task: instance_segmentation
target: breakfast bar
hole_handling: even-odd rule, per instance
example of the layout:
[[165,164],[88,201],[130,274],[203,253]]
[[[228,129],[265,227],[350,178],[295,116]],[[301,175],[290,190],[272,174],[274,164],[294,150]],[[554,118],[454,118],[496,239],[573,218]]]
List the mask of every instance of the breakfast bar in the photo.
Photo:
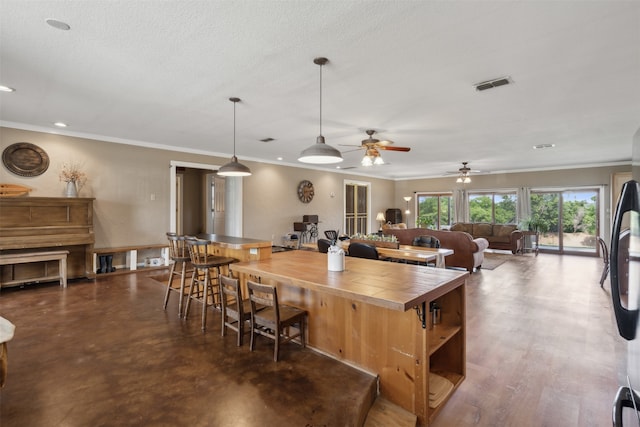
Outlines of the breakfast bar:
[[200,239],[208,240],[211,244],[212,249],[215,255],[233,258],[240,261],[261,260],[270,258],[272,253],[272,245],[270,241],[248,238],[237,237],[217,234],[209,234],[203,233],[196,236]]
[[[246,280],[250,277],[277,286],[280,301],[295,305],[308,311],[308,345],[327,355],[375,374],[380,377],[380,394],[388,400],[417,415],[419,425],[428,425],[465,377],[465,284],[469,273],[443,269],[431,269],[421,266],[347,257],[343,272],[327,271],[327,254],[308,251],[292,251],[273,254],[270,259],[236,263],[229,267],[239,276],[246,291]],[[435,393],[442,379],[450,386],[443,393]],[[435,307],[439,314],[434,324],[431,311]]]

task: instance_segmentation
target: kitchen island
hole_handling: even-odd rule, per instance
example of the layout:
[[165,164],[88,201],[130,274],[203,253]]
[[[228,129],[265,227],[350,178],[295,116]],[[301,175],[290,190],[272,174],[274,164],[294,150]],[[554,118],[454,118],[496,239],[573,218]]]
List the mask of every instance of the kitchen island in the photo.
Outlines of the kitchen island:
[[[465,377],[465,288],[467,272],[347,257],[344,272],[327,271],[327,255],[309,251],[293,251],[273,254],[270,259],[232,264],[230,270],[239,275],[246,291],[247,276],[278,286],[279,301],[295,305],[308,311],[308,345],[325,354],[378,375],[380,379],[380,394],[390,401],[417,415],[419,425],[428,425]],[[436,406],[429,398],[429,379],[432,373],[447,379],[454,385]],[[438,325],[431,322],[430,307],[439,307]]]
[[207,234],[203,233],[196,236],[200,239],[210,240],[211,244],[210,247],[214,249],[212,254],[236,259],[240,261],[262,260],[271,258],[272,250],[272,245],[270,241],[255,239],[229,236],[217,234]]

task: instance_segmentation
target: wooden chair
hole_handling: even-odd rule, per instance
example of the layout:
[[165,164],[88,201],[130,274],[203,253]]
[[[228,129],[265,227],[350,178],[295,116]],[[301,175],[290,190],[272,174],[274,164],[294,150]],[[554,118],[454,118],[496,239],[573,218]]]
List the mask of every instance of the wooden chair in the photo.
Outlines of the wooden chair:
[[[279,304],[277,293],[277,289],[273,286],[256,283],[257,282],[247,281],[251,310],[251,331],[250,350],[253,351],[255,346],[255,339],[258,334],[274,340],[274,361],[278,361],[280,344],[288,342],[298,337],[302,347],[306,347],[305,336],[305,332],[307,311],[285,304]],[[289,333],[292,326],[297,328],[298,332],[294,334]]]
[[609,272],[610,267],[609,264],[609,253],[607,248],[606,243],[602,238],[598,236],[597,239],[600,246],[602,258],[603,258],[603,270],[601,275],[600,282],[601,287],[603,287],[604,282]]
[[191,301],[196,300],[202,304],[202,330],[206,330],[206,315],[207,307],[213,306],[220,307],[219,277],[221,272],[221,267],[228,267],[228,265],[236,261],[235,259],[213,255],[209,249],[210,242],[207,240],[202,240],[190,237],[186,237],[186,241],[189,251],[191,263],[194,269],[191,280],[189,292],[187,298],[184,317],[187,319]]
[[221,275],[220,279],[222,314],[222,336],[226,336],[226,328],[229,328],[237,332],[237,346],[242,346],[244,334],[250,330],[245,331],[245,323],[251,319],[251,302],[247,299],[242,299],[240,286],[239,285],[239,280],[225,275]]
[[349,245],[348,252],[349,256],[370,259],[379,259],[378,251],[375,246],[367,244],[355,242]]
[[[189,253],[184,236],[178,235],[175,233],[169,232],[166,234],[169,241],[169,255],[172,262],[169,275],[163,308],[166,310],[171,291],[179,292],[178,317],[182,316],[183,303],[185,291],[185,285],[187,274],[192,273],[192,269],[187,269],[190,259]],[[174,276],[180,276],[180,288],[172,287]]]
[[412,246],[416,246],[432,248],[440,248],[440,241],[436,237],[429,235],[421,235],[414,238],[412,242]]
[[338,237],[338,231],[336,230],[327,230],[325,231],[324,232],[325,236],[328,240],[333,242],[337,241]]
[[327,253],[329,248],[331,245],[331,240],[325,239],[318,239],[317,244],[319,253]]
[[[414,238],[412,242],[412,246],[424,247],[431,248],[440,248],[440,240],[433,236],[429,235],[421,235]],[[421,264],[418,262],[407,262],[413,264]],[[430,265],[427,261],[426,265]],[[435,263],[430,264],[435,266]]]

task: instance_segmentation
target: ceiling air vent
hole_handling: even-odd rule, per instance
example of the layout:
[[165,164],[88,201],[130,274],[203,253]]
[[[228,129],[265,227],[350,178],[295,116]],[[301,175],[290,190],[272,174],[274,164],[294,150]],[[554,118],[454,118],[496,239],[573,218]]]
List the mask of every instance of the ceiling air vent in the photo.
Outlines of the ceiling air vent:
[[475,84],[476,90],[479,91],[483,91],[489,89],[513,83],[509,77],[503,77],[501,78],[500,78]]
[[269,137],[262,139],[259,141],[266,143],[274,141],[276,139]]

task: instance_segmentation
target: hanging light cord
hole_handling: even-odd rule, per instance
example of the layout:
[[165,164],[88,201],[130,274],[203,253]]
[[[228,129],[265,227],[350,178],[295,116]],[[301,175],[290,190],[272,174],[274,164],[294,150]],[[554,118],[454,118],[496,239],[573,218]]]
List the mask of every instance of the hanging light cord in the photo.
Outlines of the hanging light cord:
[[233,130],[233,155],[235,158],[236,154],[236,102],[233,102],[234,108]]
[[320,64],[320,98],[319,96],[320,102],[320,112],[319,117],[320,119],[319,124],[320,136],[322,136],[322,72],[323,64]]

